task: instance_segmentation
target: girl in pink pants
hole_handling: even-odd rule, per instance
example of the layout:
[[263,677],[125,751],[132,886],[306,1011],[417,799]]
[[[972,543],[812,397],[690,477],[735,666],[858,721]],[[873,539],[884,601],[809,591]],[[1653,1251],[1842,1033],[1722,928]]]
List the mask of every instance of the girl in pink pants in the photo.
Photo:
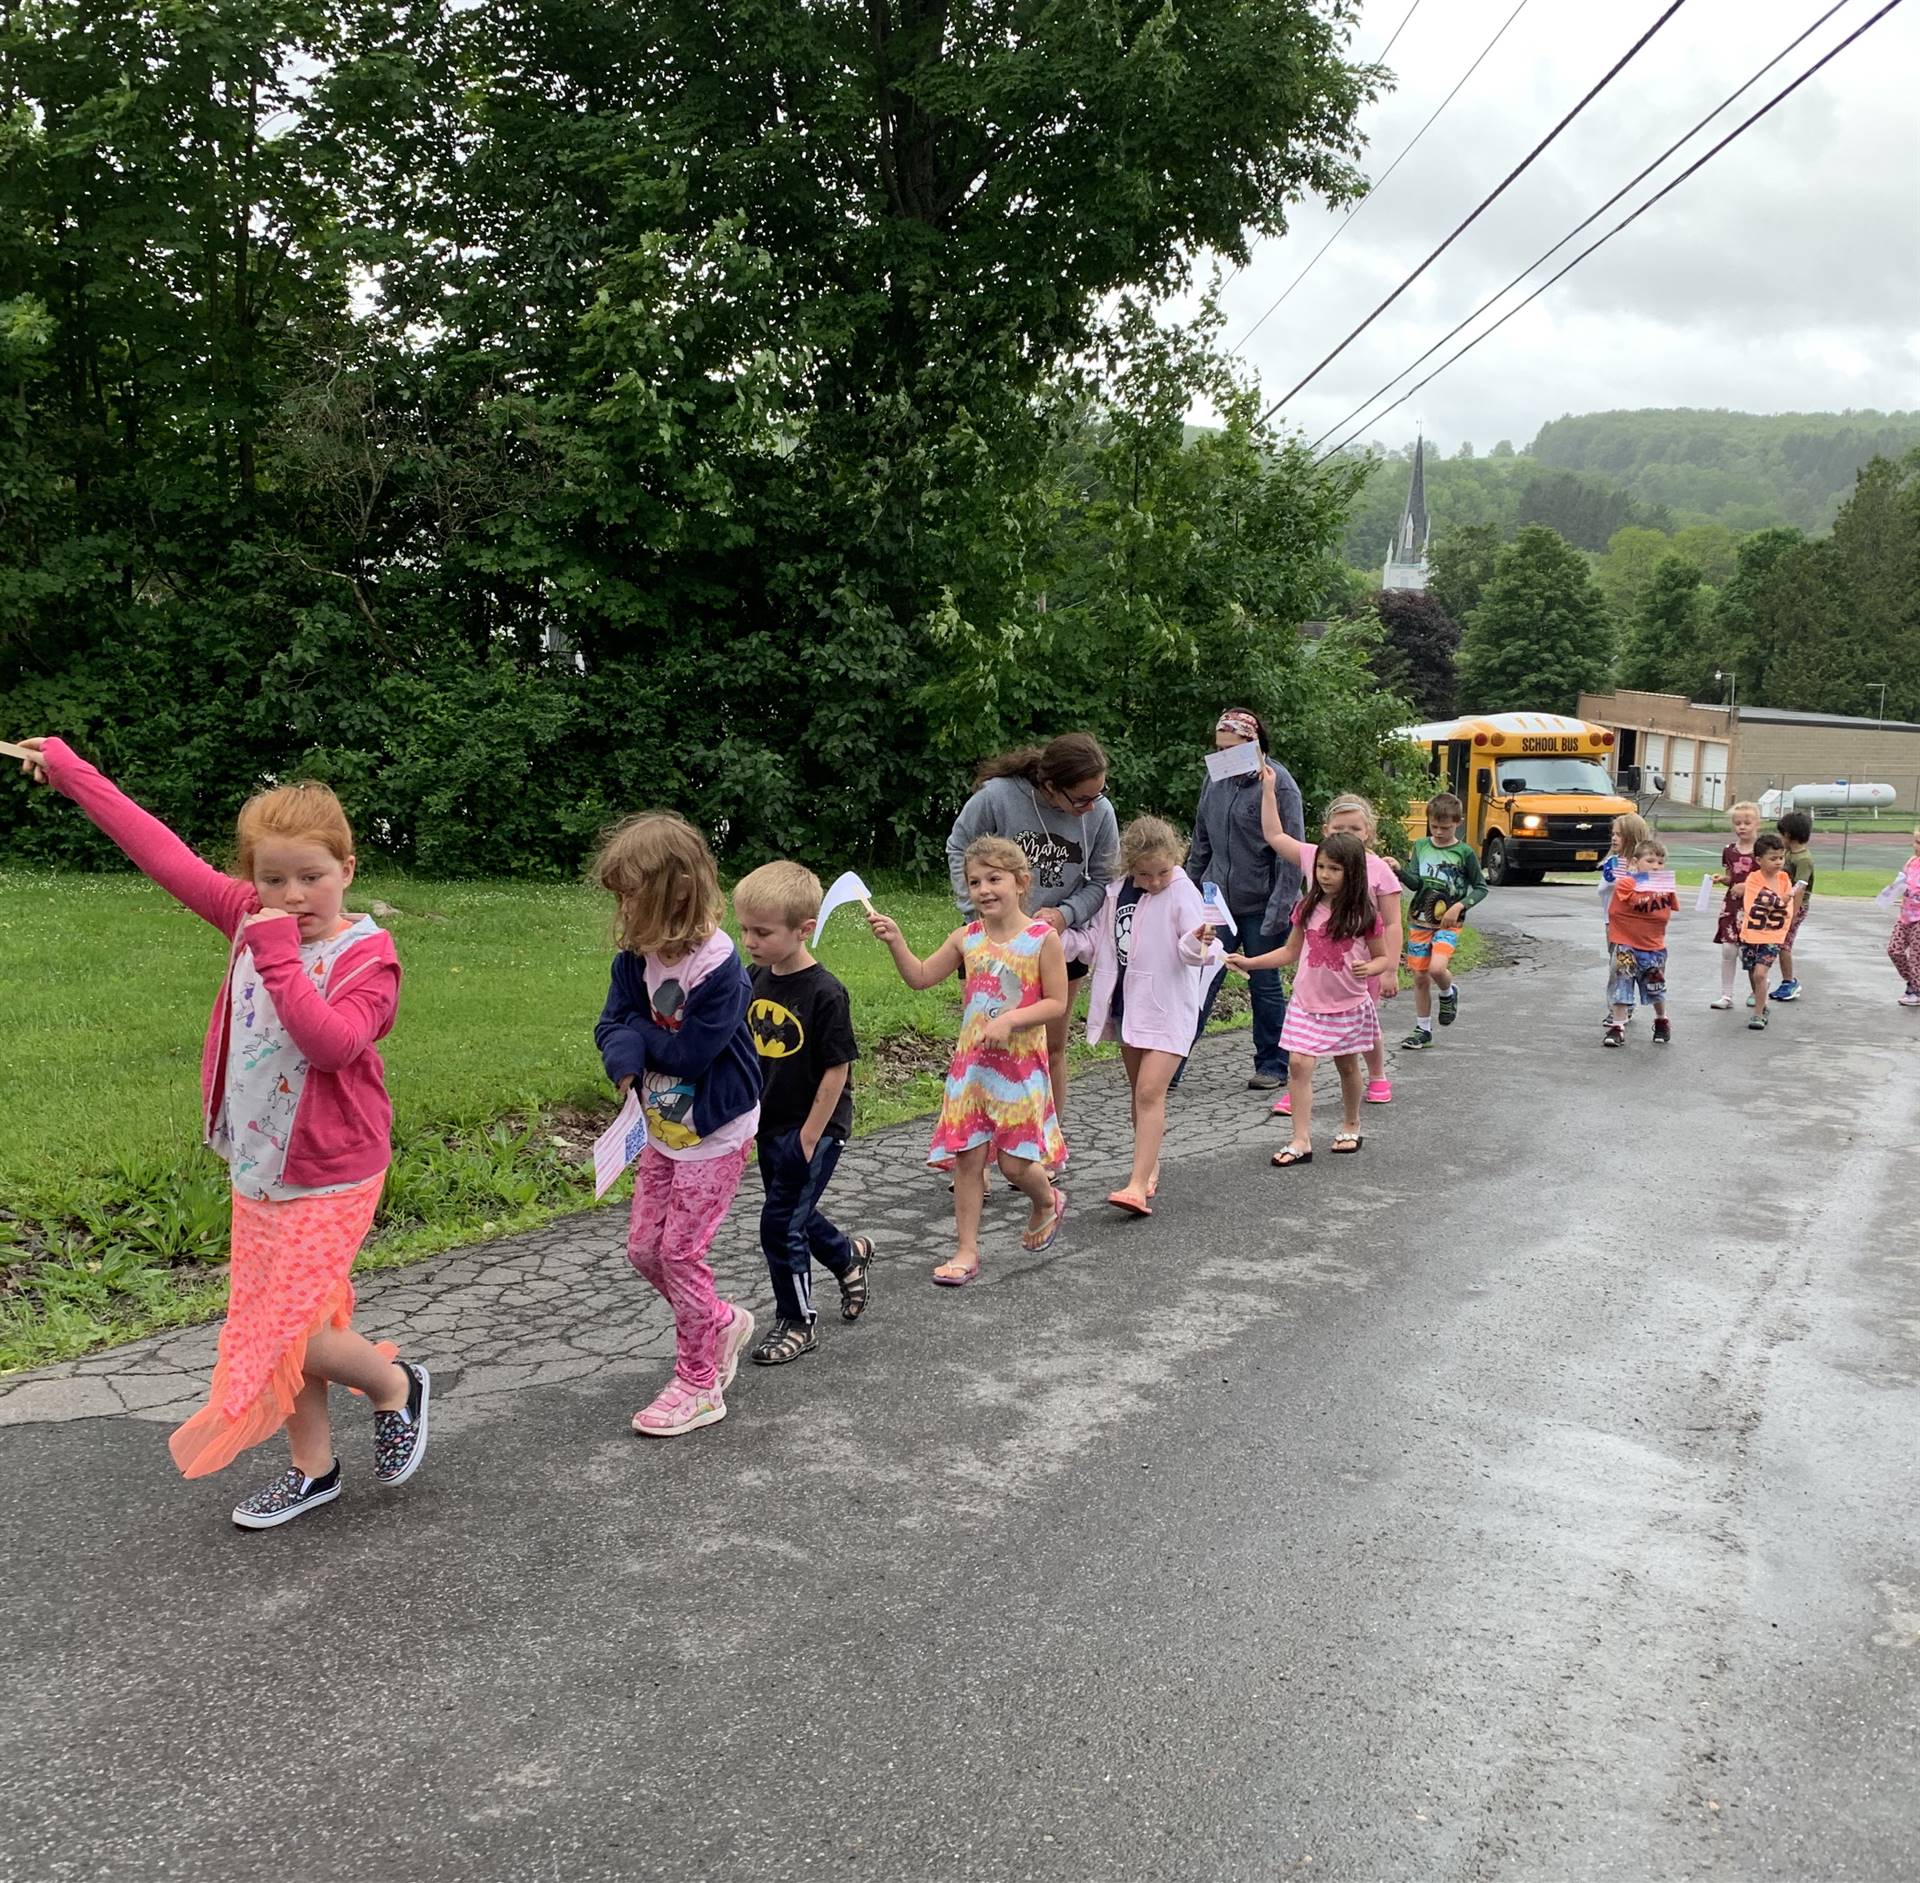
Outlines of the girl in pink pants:
[[708,1253],[742,1178],[759,1119],[762,1068],[747,1023],[751,982],[731,942],[720,928],[722,905],[715,862],[701,837],[686,821],[669,813],[645,813],[627,820],[607,837],[594,863],[593,878],[617,898],[619,941],[607,1003],[594,1033],[608,1076],[623,1093],[638,1087],[648,1136],[635,1176],[628,1259],[673,1309],[677,1357],[672,1379],[632,1422],[642,1435],[677,1436],[726,1417],[725,1393],[755,1326],[750,1312],[717,1296]]

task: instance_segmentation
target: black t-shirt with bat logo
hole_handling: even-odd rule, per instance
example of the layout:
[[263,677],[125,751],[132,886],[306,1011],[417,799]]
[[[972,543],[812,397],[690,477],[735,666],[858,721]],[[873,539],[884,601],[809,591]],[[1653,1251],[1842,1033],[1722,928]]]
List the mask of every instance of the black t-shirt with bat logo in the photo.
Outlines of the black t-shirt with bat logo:
[[[764,1072],[759,1132],[774,1135],[801,1127],[811,1110],[822,1078],[831,1068],[858,1060],[859,1052],[851,1022],[849,996],[840,981],[817,962],[790,975],[777,975],[767,966],[752,970],[752,997],[746,1020]],[[826,1126],[826,1132],[844,1141],[851,1133],[853,1107],[851,1078]]]

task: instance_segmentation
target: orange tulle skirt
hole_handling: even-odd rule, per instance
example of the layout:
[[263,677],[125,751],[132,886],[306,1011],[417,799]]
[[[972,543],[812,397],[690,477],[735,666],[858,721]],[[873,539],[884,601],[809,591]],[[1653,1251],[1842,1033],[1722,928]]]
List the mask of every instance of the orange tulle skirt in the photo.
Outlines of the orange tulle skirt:
[[[184,1477],[198,1477],[219,1471],[242,1452],[273,1436],[286,1424],[303,1384],[307,1342],[317,1330],[350,1326],[355,1298],[349,1272],[370,1228],[384,1181],[384,1172],[351,1189],[323,1196],[271,1202],[233,1193],[229,1307],[220,1335],[208,1402],[170,1436],[170,1451]],[[398,1351],[388,1342],[379,1349],[389,1359]]]

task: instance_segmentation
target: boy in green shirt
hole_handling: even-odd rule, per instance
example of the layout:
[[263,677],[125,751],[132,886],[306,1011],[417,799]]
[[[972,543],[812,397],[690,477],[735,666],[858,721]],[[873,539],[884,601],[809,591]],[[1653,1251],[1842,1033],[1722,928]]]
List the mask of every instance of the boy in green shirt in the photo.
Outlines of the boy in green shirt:
[[1780,964],[1782,979],[1771,995],[1773,1000],[1792,1001],[1800,996],[1802,987],[1794,975],[1793,946],[1809,908],[1816,870],[1810,852],[1812,820],[1808,812],[1793,810],[1779,817],[1776,828],[1786,843],[1787,853],[1784,867],[1793,885],[1793,912],[1787,938],[1781,949]]
[[1416,1028],[1402,1043],[1403,1050],[1423,1050],[1433,1045],[1433,1004],[1437,992],[1441,1026],[1451,1025],[1457,1014],[1458,993],[1452,982],[1450,964],[1466,912],[1486,897],[1488,888],[1476,850],[1459,835],[1465,811],[1458,796],[1446,791],[1430,799],[1427,806],[1428,835],[1415,841],[1409,861],[1395,866],[1411,897],[1407,915],[1407,964],[1415,979]]

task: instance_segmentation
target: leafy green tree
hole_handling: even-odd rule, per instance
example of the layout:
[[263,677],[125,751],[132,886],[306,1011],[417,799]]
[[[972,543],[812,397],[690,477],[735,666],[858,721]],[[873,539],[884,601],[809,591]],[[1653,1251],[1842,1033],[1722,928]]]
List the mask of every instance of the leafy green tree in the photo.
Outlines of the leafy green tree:
[[1737,676],[1740,697],[1757,702],[1780,704],[1770,688],[1769,667],[1782,636],[1777,614],[1783,586],[1775,578],[1782,562],[1806,541],[1798,530],[1775,528],[1750,535],[1738,545],[1735,569],[1719,592],[1708,634],[1713,665]]
[[1530,525],[1499,553],[1492,580],[1465,627],[1458,664],[1461,706],[1470,711],[1528,710],[1574,712],[1581,692],[1603,686],[1612,666],[1615,630],[1583,556],[1549,528]]
[[1424,719],[1438,719],[1454,713],[1457,689],[1456,665],[1462,630],[1431,592],[1383,591],[1376,594],[1372,603],[1384,636],[1371,663],[1382,684],[1412,702]]
[[1616,622],[1623,626],[1633,622],[1643,604],[1657,564],[1673,550],[1672,539],[1663,532],[1635,524],[1615,532],[1594,566],[1595,580]]
[[1491,580],[1501,544],[1498,531],[1491,525],[1455,526],[1435,536],[1429,550],[1429,590],[1447,615],[1457,622],[1465,622],[1478,606],[1487,585]]
[[1669,553],[1656,566],[1626,634],[1620,662],[1619,684],[1632,688],[1694,696],[1706,664],[1703,636],[1706,597],[1700,570],[1686,558]]

